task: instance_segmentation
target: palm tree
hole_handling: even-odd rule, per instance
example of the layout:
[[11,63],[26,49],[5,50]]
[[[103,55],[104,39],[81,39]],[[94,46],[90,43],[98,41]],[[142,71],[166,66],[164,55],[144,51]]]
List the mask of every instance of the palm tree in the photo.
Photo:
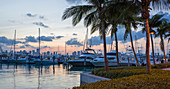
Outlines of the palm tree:
[[[120,16],[121,14],[121,20],[120,24],[125,26],[126,29],[124,37],[124,39],[125,41],[128,35],[129,33],[130,35],[131,45],[136,61],[138,66],[140,66],[139,62],[137,58],[136,53],[134,49],[132,36],[131,31],[131,27],[135,28],[136,29],[138,24],[136,20],[138,20],[137,14],[138,16],[139,14],[139,9],[134,3],[128,2],[124,2],[126,3],[126,7],[123,7],[127,9],[123,11],[123,13],[121,12]],[[123,14],[124,12],[126,14]]]
[[166,9],[164,8],[169,9],[170,8],[169,5],[170,1],[169,3],[169,0],[140,0],[142,1],[138,0],[135,0],[135,4],[136,2],[137,4],[140,8],[141,13],[144,20],[144,23],[146,31],[146,58],[147,68],[147,72],[150,73],[151,72],[151,68],[150,59],[149,52],[150,42],[149,44],[150,40],[149,42],[150,36],[149,35],[150,31],[149,28],[149,24],[148,19],[150,15],[149,14],[149,10],[151,10],[151,8],[149,6],[152,1],[153,10],[154,9]]
[[164,45],[164,41],[163,37],[166,33],[167,30],[170,30],[170,25],[167,21],[163,21],[162,24],[158,25],[160,26],[155,30],[157,30],[156,37],[159,36],[160,36],[161,41],[160,44],[161,50],[162,50],[164,55],[165,63],[167,63],[166,60],[165,50]]
[[105,28],[105,20],[103,19],[105,16],[104,11],[103,13],[103,9],[105,5],[105,3],[104,5],[105,0],[85,0],[90,4],[88,5],[82,5],[74,6],[70,8],[67,8],[64,13],[62,17],[63,21],[64,20],[68,18],[73,17],[72,22],[73,26],[74,26],[81,21],[82,18],[85,17],[84,20],[84,25],[87,26],[91,25],[92,24],[97,22],[102,24],[100,24],[100,29],[102,29],[102,34],[104,47],[104,51],[105,67],[105,71],[109,71],[108,65],[108,61],[106,55],[106,43]]
[[[170,29],[166,29],[165,33],[166,31],[165,36],[165,38],[167,38],[169,43],[170,39]],[[169,24],[170,26],[170,23],[168,23]]]

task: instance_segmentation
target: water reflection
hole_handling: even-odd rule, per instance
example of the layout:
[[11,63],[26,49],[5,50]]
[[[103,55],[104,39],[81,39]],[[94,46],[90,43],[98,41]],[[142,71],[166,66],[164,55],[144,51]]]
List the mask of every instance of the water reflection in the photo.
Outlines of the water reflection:
[[61,89],[70,88],[74,86],[79,86],[80,84],[80,73],[84,72],[88,72],[91,71],[92,68],[80,68],[72,67],[68,65],[49,65],[43,66],[28,64],[29,65],[23,64],[17,64],[19,65],[11,64],[0,64],[0,85],[2,89],[26,89],[24,88],[33,89]]

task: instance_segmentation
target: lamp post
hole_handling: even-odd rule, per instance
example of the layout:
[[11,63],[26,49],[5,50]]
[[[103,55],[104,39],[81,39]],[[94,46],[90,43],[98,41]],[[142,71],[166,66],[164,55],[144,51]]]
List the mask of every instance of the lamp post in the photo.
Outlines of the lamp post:
[[153,62],[155,66],[156,63],[155,62],[154,49],[153,39],[152,35],[156,33],[154,32],[156,31],[152,30],[150,32],[151,40],[152,50]]

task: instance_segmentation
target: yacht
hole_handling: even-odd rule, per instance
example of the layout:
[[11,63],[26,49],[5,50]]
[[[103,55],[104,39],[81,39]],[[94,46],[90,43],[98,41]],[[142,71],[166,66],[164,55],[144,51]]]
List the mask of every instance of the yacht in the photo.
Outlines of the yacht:
[[[107,53],[108,66],[113,66],[111,67],[116,66],[117,66],[116,52],[115,50]],[[96,67],[101,67],[105,66],[105,64],[104,57],[98,57],[91,61],[91,63]],[[119,64],[122,66],[128,66],[128,64],[131,65],[135,65],[135,62],[132,62],[130,59],[128,62],[127,58],[123,58],[122,59],[121,54],[119,51],[118,53],[119,57],[118,55],[119,59]]]
[[77,59],[68,60],[68,63],[75,67],[86,66],[93,66],[93,64],[89,61],[92,61],[95,57],[96,59],[97,55],[95,51],[96,50],[91,49],[87,48],[89,49],[85,49],[85,51],[81,54],[79,58]]

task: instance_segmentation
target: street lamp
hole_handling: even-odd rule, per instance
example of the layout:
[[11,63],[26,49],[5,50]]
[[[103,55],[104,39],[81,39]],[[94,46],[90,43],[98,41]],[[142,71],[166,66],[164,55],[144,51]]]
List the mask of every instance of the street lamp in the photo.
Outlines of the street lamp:
[[150,34],[155,34],[155,32],[156,31],[152,30],[151,29]]
[[153,61],[154,65],[156,64],[155,61],[154,52],[154,48],[152,35],[155,34],[155,31],[153,30],[150,31],[151,38],[152,50]]

